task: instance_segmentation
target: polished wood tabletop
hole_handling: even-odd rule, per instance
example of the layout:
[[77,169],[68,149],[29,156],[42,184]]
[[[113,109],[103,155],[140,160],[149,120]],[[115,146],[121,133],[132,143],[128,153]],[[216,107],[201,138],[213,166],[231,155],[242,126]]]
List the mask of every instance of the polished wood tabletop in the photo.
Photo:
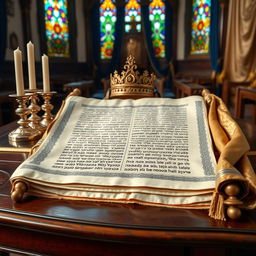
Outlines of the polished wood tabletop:
[[[45,198],[28,197],[21,203],[12,203],[10,196],[10,188],[9,178],[18,165],[29,155],[25,152],[2,152],[0,154],[0,251],[23,253],[52,255],[170,255],[170,251],[174,255],[216,255],[216,251],[220,255],[244,255],[249,252],[253,256],[256,251],[256,211],[244,211],[242,217],[239,221],[218,221],[208,217],[207,210],[172,209],[168,208],[144,206],[133,204],[101,203],[83,201],[61,200]],[[6,135],[16,124],[11,124],[0,129],[0,138]]]

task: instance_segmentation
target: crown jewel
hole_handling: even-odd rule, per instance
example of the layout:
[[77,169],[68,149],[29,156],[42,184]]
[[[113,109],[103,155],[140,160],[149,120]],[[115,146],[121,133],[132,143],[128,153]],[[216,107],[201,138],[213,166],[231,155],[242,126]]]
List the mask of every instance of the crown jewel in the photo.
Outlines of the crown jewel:
[[154,74],[150,74],[146,69],[142,75],[137,70],[137,66],[134,57],[130,55],[127,58],[125,66],[124,64],[124,69],[120,76],[116,70],[113,75],[111,73],[110,76],[111,98],[118,97],[126,98],[127,97],[139,98],[144,97],[154,97],[154,84],[156,77]]

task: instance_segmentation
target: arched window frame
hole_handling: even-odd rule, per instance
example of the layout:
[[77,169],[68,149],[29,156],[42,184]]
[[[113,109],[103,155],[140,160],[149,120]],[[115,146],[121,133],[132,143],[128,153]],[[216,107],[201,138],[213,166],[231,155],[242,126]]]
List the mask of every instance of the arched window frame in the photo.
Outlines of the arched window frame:
[[[68,4],[67,5],[67,17],[69,24],[68,26],[69,30],[69,53],[70,53],[68,57],[56,56],[50,56],[51,60],[54,62],[72,62],[76,61],[77,57],[76,46],[76,26],[75,5],[75,1],[69,0],[67,0]],[[40,41],[40,45],[41,55],[43,54],[47,54],[48,56],[47,43],[46,33],[45,22],[45,17],[44,0],[37,0],[38,21]]]

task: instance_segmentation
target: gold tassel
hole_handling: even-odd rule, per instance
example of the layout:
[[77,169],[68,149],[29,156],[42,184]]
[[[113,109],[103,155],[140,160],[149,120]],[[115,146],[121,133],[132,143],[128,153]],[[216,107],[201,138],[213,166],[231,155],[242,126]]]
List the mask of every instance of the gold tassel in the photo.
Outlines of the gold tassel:
[[218,192],[215,191],[213,194],[212,200],[211,203],[209,210],[209,216],[213,218],[218,220],[222,220],[226,221],[224,209],[224,199],[222,195]]

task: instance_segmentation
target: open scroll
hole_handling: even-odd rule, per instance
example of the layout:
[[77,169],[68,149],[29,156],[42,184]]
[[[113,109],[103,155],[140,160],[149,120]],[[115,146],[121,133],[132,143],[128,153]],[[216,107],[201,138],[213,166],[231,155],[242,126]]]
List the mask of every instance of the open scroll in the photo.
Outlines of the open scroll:
[[207,111],[203,98],[198,95],[180,99],[147,98],[136,100],[99,100],[73,96],[68,98],[62,111],[43,142],[35,153],[19,166],[10,179],[14,188],[16,181],[22,181],[27,184],[29,194],[46,197],[65,198],[77,200],[89,200],[115,202],[135,203],[171,207],[209,209],[215,186],[215,170],[217,166],[214,154],[207,118]]
[[148,98],[137,100],[101,100],[70,96],[59,118],[38,151],[34,154],[17,169],[12,177],[12,181],[21,178],[29,182],[29,193],[43,196],[60,197],[66,197],[74,199],[82,199],[133,202],[157,205],[208,208],[214,186],[215,178],[214,170],[216,163],[212,148],[212,144],[206,117],[207,113],[202,97],[196,96],[183,99],[160,99]]

